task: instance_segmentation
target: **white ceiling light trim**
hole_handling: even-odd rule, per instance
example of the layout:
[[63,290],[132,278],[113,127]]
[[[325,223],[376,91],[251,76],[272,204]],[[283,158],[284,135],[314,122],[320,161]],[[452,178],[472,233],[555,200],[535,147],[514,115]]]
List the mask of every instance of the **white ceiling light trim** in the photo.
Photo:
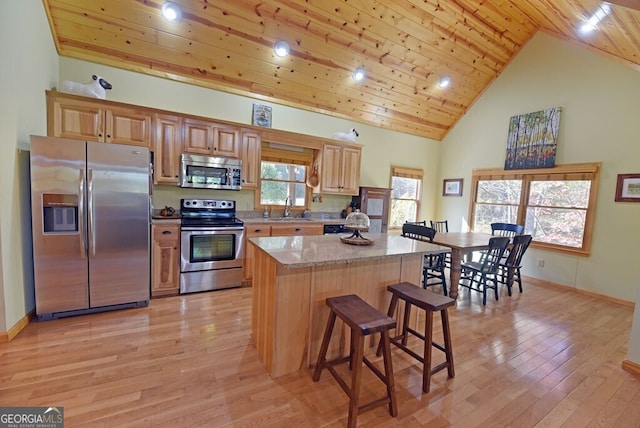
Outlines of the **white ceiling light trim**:
[[182,13],[180,8],[175,4],[171,2],[165,2],[162,6],[162,14],[167,21],[174,23],[180,21],[182,17]]
[[587,22],[583,23],[583,24],[580,28],[580,33],[586,34],[596,29],[598,24],[611,12],[611,8],[609,4],[603,3],[595,14],[590,17]]
[[279,41],[274,45],[274,50],[275,54],[279,57],[286,57],[290,52],[290,48],[289,44],[285,41]]
[[359,67],[354,72],[352,76],[353,80],[357,82],[361,81],[365,78],[366,74],[366,73],[364,69],[365,68]]
[[449,77],[445,76],[446,77],[442,77],[438,83],[438,86],[441,88],[445,88],[449,86],[451,82],[451,80]]

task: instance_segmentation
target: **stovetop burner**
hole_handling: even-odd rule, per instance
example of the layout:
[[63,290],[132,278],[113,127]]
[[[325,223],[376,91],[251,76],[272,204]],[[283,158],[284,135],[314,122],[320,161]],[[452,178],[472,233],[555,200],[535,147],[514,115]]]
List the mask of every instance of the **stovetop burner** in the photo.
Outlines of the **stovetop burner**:
[[195,199],[181,199],[180,208],[181,206],[181,225],[192,227],[243,227],[243,222],[236,217],[235,201],[231,200],[217,200]]

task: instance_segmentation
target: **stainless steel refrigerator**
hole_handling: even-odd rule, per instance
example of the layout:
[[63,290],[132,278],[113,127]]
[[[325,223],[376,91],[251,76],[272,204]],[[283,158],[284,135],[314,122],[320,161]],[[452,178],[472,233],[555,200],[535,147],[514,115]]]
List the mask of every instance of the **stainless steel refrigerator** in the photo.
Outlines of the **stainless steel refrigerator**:
[[149,236],[150,200],[150,157],[148,148],[50,137],[31,136],[31,192],[36,313],[39,319],[47,319],[98,311],[148,305],[150,294],[150,241]]

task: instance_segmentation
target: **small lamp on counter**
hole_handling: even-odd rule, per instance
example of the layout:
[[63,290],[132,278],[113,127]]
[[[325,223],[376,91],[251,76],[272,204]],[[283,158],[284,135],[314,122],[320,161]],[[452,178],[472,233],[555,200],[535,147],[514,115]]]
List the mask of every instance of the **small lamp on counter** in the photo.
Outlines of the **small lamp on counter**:
[[353,230],[353,234],[348,237],[340,237],[341,241],[348,244],[357,245],[371,245],[374,241],[370,239],[366,238],[361,235],[360,231],[368,230],[370,226],[370,221],[369,217],[358,209],[357,209],[346,216],[344,228],[348,230]]

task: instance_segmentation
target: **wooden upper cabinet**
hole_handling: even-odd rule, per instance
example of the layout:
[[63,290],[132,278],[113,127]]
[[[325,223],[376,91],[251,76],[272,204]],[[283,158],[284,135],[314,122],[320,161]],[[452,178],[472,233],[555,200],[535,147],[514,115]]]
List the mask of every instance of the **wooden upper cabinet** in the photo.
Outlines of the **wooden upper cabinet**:
[[151,125],[152,113],[142,108],[136,108],[118,107],[110,105],[101,100],[87,100],[80,97],[61,93],[47,91],[48,135],[67,138],[151,147]]
[[323,148],[321,164],[321,191],[325,193],[333,193],[349,195],[357,195],[359,191],[360,161],[361,159],[361,147],[352,147],[329,144],[325,144]]
[[184,118],[183,148],[184,152],[206,155],[211,155],[213,148],[213,125],[211,122],[190,118]]
[[182,124],[183,120],[180,116],[164,114],[155,114],[153,123],[155,128],[154,151],[154,184],[179,184],[180,155],[182,152]]
[[205,155],[224,156],[240,158],[240,133],[238,128],[213,122],[192,118],[184,118],[184,144],[183,148],[184,152]]
[[240,132],[238,128],[226,125],[214,125],[214,137],[213,154],[219,156],[225,156],[239,158],[240,156],[240,148],[241,144],[240,137]]
[[104,141],[104,131],[105,109],[93,102],[75,100],[56,97],[52,102],[48,102],[48,135],[53,136],[68,138],[96,141]]
[[125,108],[111,108],[106,111],[106,127],[105,142],[134,145],[150,148],[151,138],[151,129],[152,115],[148,112],[124,109]]
[[242,188],[258,188],[260,170],[261,150],[261,133],[247,129],[242,129],[241,134],[242,143],[241,148],[242,172]]

